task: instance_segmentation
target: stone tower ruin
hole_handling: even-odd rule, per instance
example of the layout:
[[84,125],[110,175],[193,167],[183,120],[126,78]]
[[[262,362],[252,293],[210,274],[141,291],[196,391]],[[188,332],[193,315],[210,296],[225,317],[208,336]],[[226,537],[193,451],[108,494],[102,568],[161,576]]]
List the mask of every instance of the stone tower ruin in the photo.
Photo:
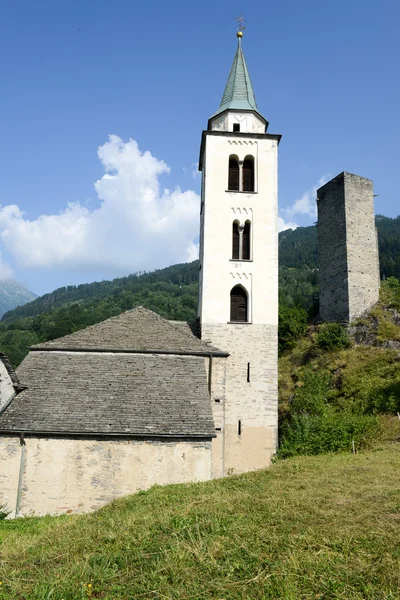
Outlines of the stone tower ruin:
[[374,204],[373,181],[347,172],[343,172],[317,190],[319,260],[320,262],[320,318],[324,321],[332,321],[351,322],[365,312],[378,300],[380,282],[378,245],[374,214]]

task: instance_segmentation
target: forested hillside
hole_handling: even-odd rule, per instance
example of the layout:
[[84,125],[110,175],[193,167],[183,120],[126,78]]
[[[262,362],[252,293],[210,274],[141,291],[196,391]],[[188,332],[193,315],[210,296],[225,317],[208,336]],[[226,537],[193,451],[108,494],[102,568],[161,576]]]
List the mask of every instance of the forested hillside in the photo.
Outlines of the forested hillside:
[[393,276],[399,279],[400,277],[400,216],[392,219],[377,214],[376,219],[376,223],[378,231],[378,235],[380,263],[381,278],[385,277],[387,278]]
[[[164,317],[177,320],[191,320],[196,316],[198,281],[198,261],[176,265],[149,273],[140,273],[113,280],[60,288],[6,314],[0,323],[0,350],[8,355],[16,367],[25,356],[30,345],[68,334],[139,305],[143,305]],[[290,307],[299,306],[307,311],[309,317],[315,316],[318,309],[318,264],[316,227],[312,226],[281,232],[279,236],[280,266],[279,273],[280,305]],[[381,266],[381,274],[387,277],[393,275],[400,277],[400,217],[392,219],[378,215],[376,219],[379,233],[379,243]]]
[[[318,267],[318,253],[317,230],[316,226],[300,227],[295,230],[288,230],[284,231],[279,234],[279,256],[280,266],[292,268],[299,268],[306,266],[313,269]],[[394,276],[399,279],[400,275],[400,216],[394,218],[390,218],[380,215],[376,215],[376,224],[378,231],[378,237],[380,261],[381,278]]]
[[[198,282],[198,260],[193,262],[174,265],[167,268],[149,273],[138,273],[109,281],[104,281],[59,288],[52,292],[44,295],[24,306],[19,307],[6,313],[1,320],[8,323],[22,317],[30,317],[42,314],[56,308],[63,307],[79,302],[99,300],[113,296],[118,297],[124,296],[125,298],[131,294],[138,295],[138,302],[142,295],[155,290],[162,291],[166,282],[169,293],[173,295],[185,295],[180,290]],[[189,294],[192,295],[192,289]]]

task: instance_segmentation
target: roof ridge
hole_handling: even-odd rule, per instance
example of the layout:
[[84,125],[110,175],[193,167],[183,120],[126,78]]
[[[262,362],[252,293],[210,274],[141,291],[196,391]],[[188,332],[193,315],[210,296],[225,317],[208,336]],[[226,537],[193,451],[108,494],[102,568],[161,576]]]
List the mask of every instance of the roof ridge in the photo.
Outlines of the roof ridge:
[[144,307],[135,307],[87,327],[58,338],[34,345],[35,350],[50,348],[74,348],[94,349],[98,348],[119,350],[128,349],[136,350],[169,351],[186,352],[190,353],[194,351],[211,353],[220,350],[200,339],[194,334],[187,322],[179,325],[168,320],[157,313]]

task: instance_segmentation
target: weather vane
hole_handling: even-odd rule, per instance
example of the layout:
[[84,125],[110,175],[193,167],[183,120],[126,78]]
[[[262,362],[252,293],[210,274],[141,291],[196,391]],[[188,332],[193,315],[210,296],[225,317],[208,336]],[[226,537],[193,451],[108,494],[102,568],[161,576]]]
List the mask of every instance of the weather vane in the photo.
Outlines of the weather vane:
[[246,28],[246,25],[245,25],[247,22],[242,15],[241,13],[238,17],[235,17],[235,19],[238,23],[238,34],[242,34],[239,36],[242,37],[243,33],[243,32]]

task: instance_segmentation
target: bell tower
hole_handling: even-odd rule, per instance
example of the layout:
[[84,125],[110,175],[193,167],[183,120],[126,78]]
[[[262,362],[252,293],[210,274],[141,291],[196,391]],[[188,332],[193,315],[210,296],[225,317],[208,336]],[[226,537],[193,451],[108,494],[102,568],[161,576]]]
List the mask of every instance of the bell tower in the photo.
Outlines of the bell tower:
[[214,418],[219,424],[213,450],[213,469],[215,477],[231,472],[237,473],[267,466],[276,450],[278,417],[277,368],[278,280],[278,146],[281,136],[267,133],[268,122],[258,110],[252,84],[242,49],[242,30],[237,32],[238,46],[219,109],[209,119],[207,129],[202,135],[199,165],[202,176],[200,227],[200,263],[198,316],[200,321],[202,339],[227,352],[223,406],[217,398],[218,406],[214,406]]

